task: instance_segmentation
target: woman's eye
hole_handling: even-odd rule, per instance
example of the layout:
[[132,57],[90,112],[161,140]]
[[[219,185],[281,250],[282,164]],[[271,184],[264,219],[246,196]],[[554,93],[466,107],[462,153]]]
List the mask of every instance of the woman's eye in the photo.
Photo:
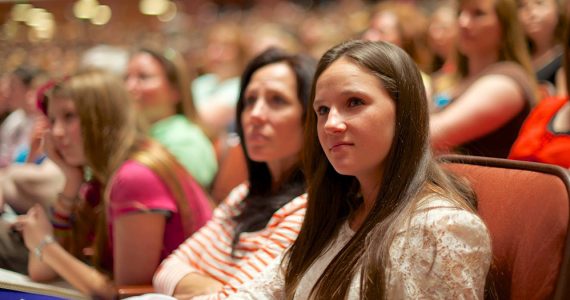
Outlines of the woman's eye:
[[244,106],[250,106],[254,104],[256,100],[256,98],[252,96],[249,96],[244,99]]
[[286,104],[286,100],[282,97],[280,96],[275,96],[270,99],[272,99],[272,103],[279,105]]
[[364,103],[361,99],[357,98],[352,98],[348,99],[348,106],[350,107],[359,106],[357,105],[362,105]]
[[320,106],[316,108],[315,111],[317,115],[324,115],[328,113],[329,112],[329,108],[325,106]]
[[76,114],[74,113],[69,112],[64,114],[64,118],[66,121],[70,121],[74,119],[76,116]]

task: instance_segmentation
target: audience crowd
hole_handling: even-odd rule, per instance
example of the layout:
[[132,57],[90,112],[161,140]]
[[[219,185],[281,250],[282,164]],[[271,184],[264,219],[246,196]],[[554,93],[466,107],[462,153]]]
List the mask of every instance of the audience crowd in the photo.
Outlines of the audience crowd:
[[570,170],[570,0],[446,0],[412,1],[385,0],[376,2],[328,1],[312,7],[291,1],[259,2],[247,8],[213,5],[186,15],[185,21],[148,32],[135,26],[116,27],[114,36],[99,30],[85,37],[68,21],[51,41],[31,43],[2,37],[11,47],[0,47],[0,77],[0,267],[28,275],[32,280],[47,282],[61,277],[85,295],[106,299],[116,298],[119,285],[152,285],[154,292],[180,299],[316,299],[483,298],[493,290],[486,275],[492,262],[491,237],[484,222],[477,214],[477,199],[468,183],[439,167],[437,156],[452,153],[554,164]]

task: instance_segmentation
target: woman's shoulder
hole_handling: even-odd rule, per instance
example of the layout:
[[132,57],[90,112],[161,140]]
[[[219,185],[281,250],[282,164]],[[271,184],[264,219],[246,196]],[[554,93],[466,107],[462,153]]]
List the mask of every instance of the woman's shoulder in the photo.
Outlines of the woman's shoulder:
[[300,214],[304,215],[306,209],[307,201],[307,194],[305,193],[294,198],[290,201],[284,205],[273,214],[273,219],[277,218],[281,219],[291,215],[296,215]]
[[241,211],[243,207],[243,202],[249,192],[249,182],[244,182],[232,189],[232,190],[224,200],[218,205],[214,211],[214,216],[219,218],[220,217],[224,218],[227,216],[234,216],[238,215]]
[[482,75],[498,74],[513,75],[523,75],[528,77],[529,75],[521,65],[517,63],[509,61],[501,61],[503,62],[498,62],[490,65],[483,71]]
[[186,117],[182,115],[174,115],[156,123],[151,127],[150,132],[153,137],[159,140],[164,139],[171,140],[175,141],[176,139],[183,138],[193,137],[194,138],[202,138],[207,140],[207,137],[201,129],[201,128]]
[[113,215],[119,214],[135,210],[145,210],[157,208],[174,210],[176,205],[165,184],[159,176],[146,166],[134,160],[128,160],[120,166],[113,176],[110,183],[109,197]]
[[117,170],[114,175],[111,182],[115,183],[120,180],[123,184],[125,182],[123,181],[143,180],[142,184],[146,181],[154,179],[159,177],[149,168],[143,164],[131,159],[129,159],[122,164]]
[[437,195],[431,195],[421,200],[411,220],[411,226],[424,228],[437,235],[442,233],[465,234],[474,234],[480,237],[488,237],[488,231],[482,219],[474,212],[460,206],[456,201]]

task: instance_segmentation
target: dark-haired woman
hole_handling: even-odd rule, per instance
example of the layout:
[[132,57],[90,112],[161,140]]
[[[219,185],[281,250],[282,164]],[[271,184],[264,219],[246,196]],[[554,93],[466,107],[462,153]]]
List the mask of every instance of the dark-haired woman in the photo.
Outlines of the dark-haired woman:
[[491,260],[490,238],[483,222],[475,213],[475,201],[469,188],[440,168],[431,156],[428,135],[428,108],[420,73],[413,61],[405,52],[389,43],[350,41],[332,48],[321,59],[317,67],[311,102],[314,112],[308,115],[304,148],[308,193],[307,212],[298,238],[286,253],[281,263],[275,262],[263,273],[235,294],[237,299],[437,299],[482,298],[486,276]]
[[237,128],[246,156],[249,175],[248,182],[238,186],[214,212],[214,217],[207,225],[184,243],[168,258],[163,262],[153,281],[156,291],[180,298],[202,295],[206,298],[223,298],[235,292],[240,285],[250,280],[288,247],[297,237],[305,212],[305,180],[300,168],[300,154],[303,137],[303,119],[305,115],[315,63],[312,59],[297,55],[291,55],[275,49],[270,49],[253,59],[243,73],[236,115],[238,121]]

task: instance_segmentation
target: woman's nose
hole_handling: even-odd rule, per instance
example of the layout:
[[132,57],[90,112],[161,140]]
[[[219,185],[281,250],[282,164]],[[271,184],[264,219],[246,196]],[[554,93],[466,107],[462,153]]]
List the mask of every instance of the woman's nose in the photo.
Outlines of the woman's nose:
[[336,133],[340,133],[345,131],[347,127],[344,119],[342,115],[338,113],[337,109],[331,108],[327,115],[327,117],[326,121],[324,125],[325,132],[332,134]]
[[257,123],[261,123],[267,120],[267,106],[265,103],[264,99],[261,98],[256,100],[252,107],[250,115],[252,120],[253,121]]

